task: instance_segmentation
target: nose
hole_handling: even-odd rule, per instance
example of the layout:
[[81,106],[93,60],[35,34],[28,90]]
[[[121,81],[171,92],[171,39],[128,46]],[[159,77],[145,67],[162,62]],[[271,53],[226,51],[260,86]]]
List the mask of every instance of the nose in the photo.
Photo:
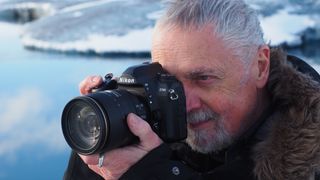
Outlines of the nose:
[[194,88],[189,87],[188,85],[184,85],[184,89],[186,98],[186,104],[187,112],[190,112],[191,110],[198,109],[201,107],[201,102],[200,98]]

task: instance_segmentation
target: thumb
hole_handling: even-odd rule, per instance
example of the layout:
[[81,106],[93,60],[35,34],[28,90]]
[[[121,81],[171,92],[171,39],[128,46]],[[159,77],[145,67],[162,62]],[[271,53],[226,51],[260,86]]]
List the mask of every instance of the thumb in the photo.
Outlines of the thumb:
[[140,145],[147,149],[145,150],[150,150],[158,146],[162,143],[162,141],[158,136],[151,128],[149,124],[138,116],[132,113],[131,112],[128,116],[127,121],[129,128],[133,134],[139,137],[140,141]]

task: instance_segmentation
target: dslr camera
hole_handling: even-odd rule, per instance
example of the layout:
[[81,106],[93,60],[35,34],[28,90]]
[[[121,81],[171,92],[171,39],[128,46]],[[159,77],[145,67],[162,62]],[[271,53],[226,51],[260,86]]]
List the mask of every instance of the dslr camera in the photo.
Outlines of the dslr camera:
[[105,152],[113,149],[138,142],[138,138],[131,133],[127,125],[126,118],[129,113],[135,113],[149,123],[154,132],[165,142],[169,143],[179,141],[185,139],[187,135],[186,106],[184,90],[181,82],[165,71],[159,63],[143,63],[143,64],[127,68],[120,77],[113,79],[111,74],[107,74],[102,85],[97,88],[96,91],[87,95],[77,97],[68,102],[65,107],[62,114],[62,129],[64,137],[71,148],[78,153],[86,155]]

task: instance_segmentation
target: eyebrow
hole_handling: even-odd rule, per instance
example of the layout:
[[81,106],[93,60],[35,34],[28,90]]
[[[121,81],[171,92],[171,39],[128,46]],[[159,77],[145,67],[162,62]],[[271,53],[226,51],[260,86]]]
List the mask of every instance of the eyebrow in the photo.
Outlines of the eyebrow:
[[210,75],[214,76],[219,79],[223,79],[225,75],[225,73],[220,69],[215,69],[204,67],[200,67],[202,68],[195,69],[190,72],[189,71],[186,75],[186,78],[191,79],[195,79],[199,77],[200,76],[206,75]]

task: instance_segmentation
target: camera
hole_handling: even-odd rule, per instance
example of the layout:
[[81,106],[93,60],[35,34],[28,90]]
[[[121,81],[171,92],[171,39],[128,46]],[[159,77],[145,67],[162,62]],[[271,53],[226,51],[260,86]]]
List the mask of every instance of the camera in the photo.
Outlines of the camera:
[[87,95],[77,97],[68,102],[64,108],[61,121],[63,134],[67,142],[72,149],[78,153],[86,155],[105,152],[113,149],[138,142],[138,138],[131,133],[127,125],[126,118],[129,113],[135,113],[150,124],[153,131],[165,142],[169,143],[179,141],[185,139],[187,135],[186,106],[184,90],[181,82],[177,80],[174,76],[165,71],[159,63],[144,63],[139,65],[128,67],[119,78],[113,78],[111,74],[107,74],[102,84],[94,92]]

